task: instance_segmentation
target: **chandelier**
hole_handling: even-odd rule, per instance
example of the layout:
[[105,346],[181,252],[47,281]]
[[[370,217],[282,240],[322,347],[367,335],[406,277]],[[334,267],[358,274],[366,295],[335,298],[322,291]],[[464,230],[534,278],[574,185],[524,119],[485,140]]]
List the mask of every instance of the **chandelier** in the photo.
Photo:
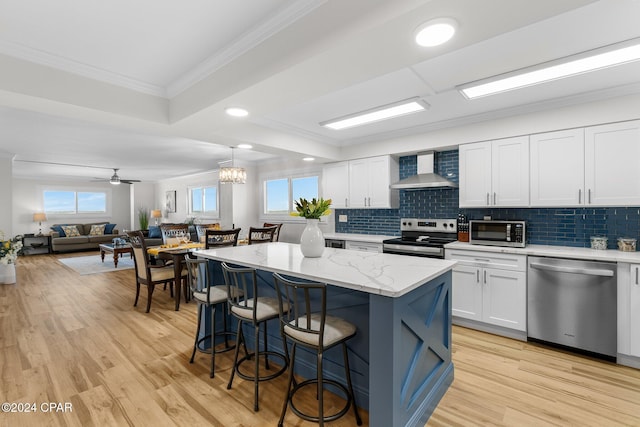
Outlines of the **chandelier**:
[[227,167],[221,167],[219,170],[219,182],[224,184],[227,183],[235,183],[242,184],[246,183],[246,170],[241,167],[234,167],[234,149],[235,148],[231,147],[231,166]]

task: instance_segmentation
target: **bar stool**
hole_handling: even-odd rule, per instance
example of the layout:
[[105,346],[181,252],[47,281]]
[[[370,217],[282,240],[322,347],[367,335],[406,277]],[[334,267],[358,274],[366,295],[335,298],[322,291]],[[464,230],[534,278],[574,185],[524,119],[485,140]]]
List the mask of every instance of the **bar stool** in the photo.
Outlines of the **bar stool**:
[[[287,408],[290,406],[293,412],[301,418],[318,423],[322,426],[326,422],[335,420],[346,414],[352,404],[357,425],[363,424],[356,405],[350,373],[346,341],[354,336],[357,328],[352,324],[340,318],[326,314],[326,284],[322,283],[294,281],[274,273],[275,286],[278,294],[281,332],[284,340],[288,339],[292,341],[291,357],[289,365],[289,380],[280,419],[278,425],[282,427]],[[336,381],[323,378],[323,354],[326,350],[340,344],[342,345],[347,386]],[[306,380],[295,384],[294,371],[296,349],[298,344],[315,351],[316,355],[317,378]],[[299,391],[304,387],[316,383],[316,394],[318,401],[318,416],[304,413],[296,407],[293,400],[295,393]],[[346,404],[341,410],[328,416],[324,416],[324,406],[323,391],[326,383],[342,391],[346,399]],[[311,311],[314,306],[319,306],[320,311],[316,312]]]
[[[259,411],[259,382],[273,379],[285,372],[288,364],[288,350],[283,339],[284,354],[268,350],[266,321],[278,318],[279,314],[279,301],[275,298],[259,296],[258,291],[256,270],[252,268],[240,267],[232,267],[223,262],[222,266],[227,290],[228,302],[231,314],[238,319],[234,367],[226,389],[231,389],[235,374],[244,379],[254,381],[254,411]],[[282,360],[282,367],[274,373],[260,376],[259,357],[264,357],[265,369],[270,370],[269,358],[274,357]],[[254,349],[253,353],[248,353],[242,327],[245,322],[254,325]],[[250,375],[242,372],[240,368],[243,362],[250,360],[254,358],[254,374]],[[259,333],[261,324],[264,324],[264,333],[263,337],[264,351],[259,351]],[[245,356],[239,360],[239,349],[241,342],[245,350]],[[285,303],[281,309],[286,312],[288,308]]]
[[[201,258],[193,259],[185,256],[189,282],[192,295],[198,304],[197,326],[192,355],[189,363],[193,363],[197,349],[205,353],[211,353],[211,357],[210,378],[214,378],[215,372],[215,354],[229,351],[235,348],[235,345],[229,345],[228,335],[236,335],[227,329],[227,290],[226,285],[211,286],[207,261]],[[204,308],[208,308],[210,312],[211,324],[211,333],[201,338],[199,338]],[[223,311],[223,331],[216,332],[216,306],[222,305]],[[216,349],[215,340],[216,336],[224,336],[224,347],[220,349]],[[207,339],[211,339],[211,348],[207,350],[200,349],[199,345]]]

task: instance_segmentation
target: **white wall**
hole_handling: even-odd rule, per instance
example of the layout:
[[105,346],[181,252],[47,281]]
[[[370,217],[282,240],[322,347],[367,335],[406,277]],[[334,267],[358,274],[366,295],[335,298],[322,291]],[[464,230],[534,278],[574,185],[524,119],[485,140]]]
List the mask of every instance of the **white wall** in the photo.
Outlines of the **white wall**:
[[156,202],[157,183],[152,183],[143,182],[141,183],[135,183],[131,185],[131,204],[132,208],[130,214],[130,220],[127,228],[130,230],[140,230],[138,215],[140,209],[146,210],[149,220],[149,225],[153,225],[156,221],[151,218],[151,210],[157,209],[161,209],[165,206]]
[[68,181],[50,181],[44,182],[36,180],[13,179],[13,211],[12,216],[13,234],[38,233],[38,224],[33,222],[33,213],[43,211],[42,190],[44,186],[49,188],[56,187],[63,189],[82,189],[95,190],[102,189],[109,190],[111,194],[111,212],[107,215],[76,215],[72,217],[48,217],[47,221],[42,224],[42,232],[47,232],[52,224],[59,223],[85,223],[105,221],[117,224],[117,229],[121,231],[124,227],[130,223],[130,206],[129,185],[114,186],[107,183],[76,183]]
[[0,185],[0,214],[0,229],[4,234],[4,238],[8,239],[12,237],[16,234],[12,223],[13,211],[13,186],[8,184],[12,182],[12,155],[6,154],[0,151]]

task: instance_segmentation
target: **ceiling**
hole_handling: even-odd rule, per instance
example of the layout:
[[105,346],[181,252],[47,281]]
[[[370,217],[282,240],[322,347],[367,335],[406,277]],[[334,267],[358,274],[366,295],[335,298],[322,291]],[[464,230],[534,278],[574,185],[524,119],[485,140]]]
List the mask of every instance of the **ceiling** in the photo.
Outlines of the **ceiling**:
[[[232,145],[252,143],[253,150],[234,150],[237,163],[260,162],[282,157],[296,161],[307,155],[321,161],[342,160],[344,147],[360,147],[364,156],[368,143],[544,108],[640,91],[640,62],[471,101],[463,99],[456,86],[640,36],[640,1],[530,0],[264,0],[185,0],[180,2],[71,0],[0,0],[0,152],[13,156],[13,177],[47,179],[86,179],[110,176],[117,167],[121,178],[153,181],[211,170],[230,158]],[[430,105],[428,111],[337,132],[321,127],[319,122],[416,96]],[[458,34],[446,44],[432,49],[413,44],[413,31],[426,20],[450,16],[458,22]],[[231,105],[247,108],[251,115],[242,119],[225,116],[224,110]],[[87,166],[46,165],[41,162]]]

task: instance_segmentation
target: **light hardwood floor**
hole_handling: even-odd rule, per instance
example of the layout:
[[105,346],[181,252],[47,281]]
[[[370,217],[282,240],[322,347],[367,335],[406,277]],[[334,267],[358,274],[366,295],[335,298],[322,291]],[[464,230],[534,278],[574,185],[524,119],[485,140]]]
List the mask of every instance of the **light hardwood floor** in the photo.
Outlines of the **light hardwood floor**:
[[[286,377],[261,384],[259,413],[252,410],[252,383],[237,379],[231,391],[225,390],[231,367],[231,353],[218,355],[215,379],[209,379],[209,356],[199,353],[194,364],[189,364],[196,314],[196,304],[182,304],[179,312],[175,312],[168,291],[156,290],[150,314],[144,314],[146,294],[142,293],[138,308],[132,307],[135,286],[133,270],[81,276],[56,261],[61,257],[83,254],[20,257],[17,271],[18,285],[0,285],[0,402],[36,403],[36,413],[0,413],[0,426],[108,426],[112,425],[155,426],[175,425],[254,426],[277,425]],[[592,425],[597,426],[640,425],[640,371],[461,328],[454,327],[453,340],[455,379],[427,426],[520,425]],[[46,402],[71,403],[73,412],[43,413],[41,405]],[[299,419],[289,411],[284,424],[290,426],[314,425]],[[354,416],[350,413],[331,426],[355,426]],[[361,411],[366,426],[369,417]]]

